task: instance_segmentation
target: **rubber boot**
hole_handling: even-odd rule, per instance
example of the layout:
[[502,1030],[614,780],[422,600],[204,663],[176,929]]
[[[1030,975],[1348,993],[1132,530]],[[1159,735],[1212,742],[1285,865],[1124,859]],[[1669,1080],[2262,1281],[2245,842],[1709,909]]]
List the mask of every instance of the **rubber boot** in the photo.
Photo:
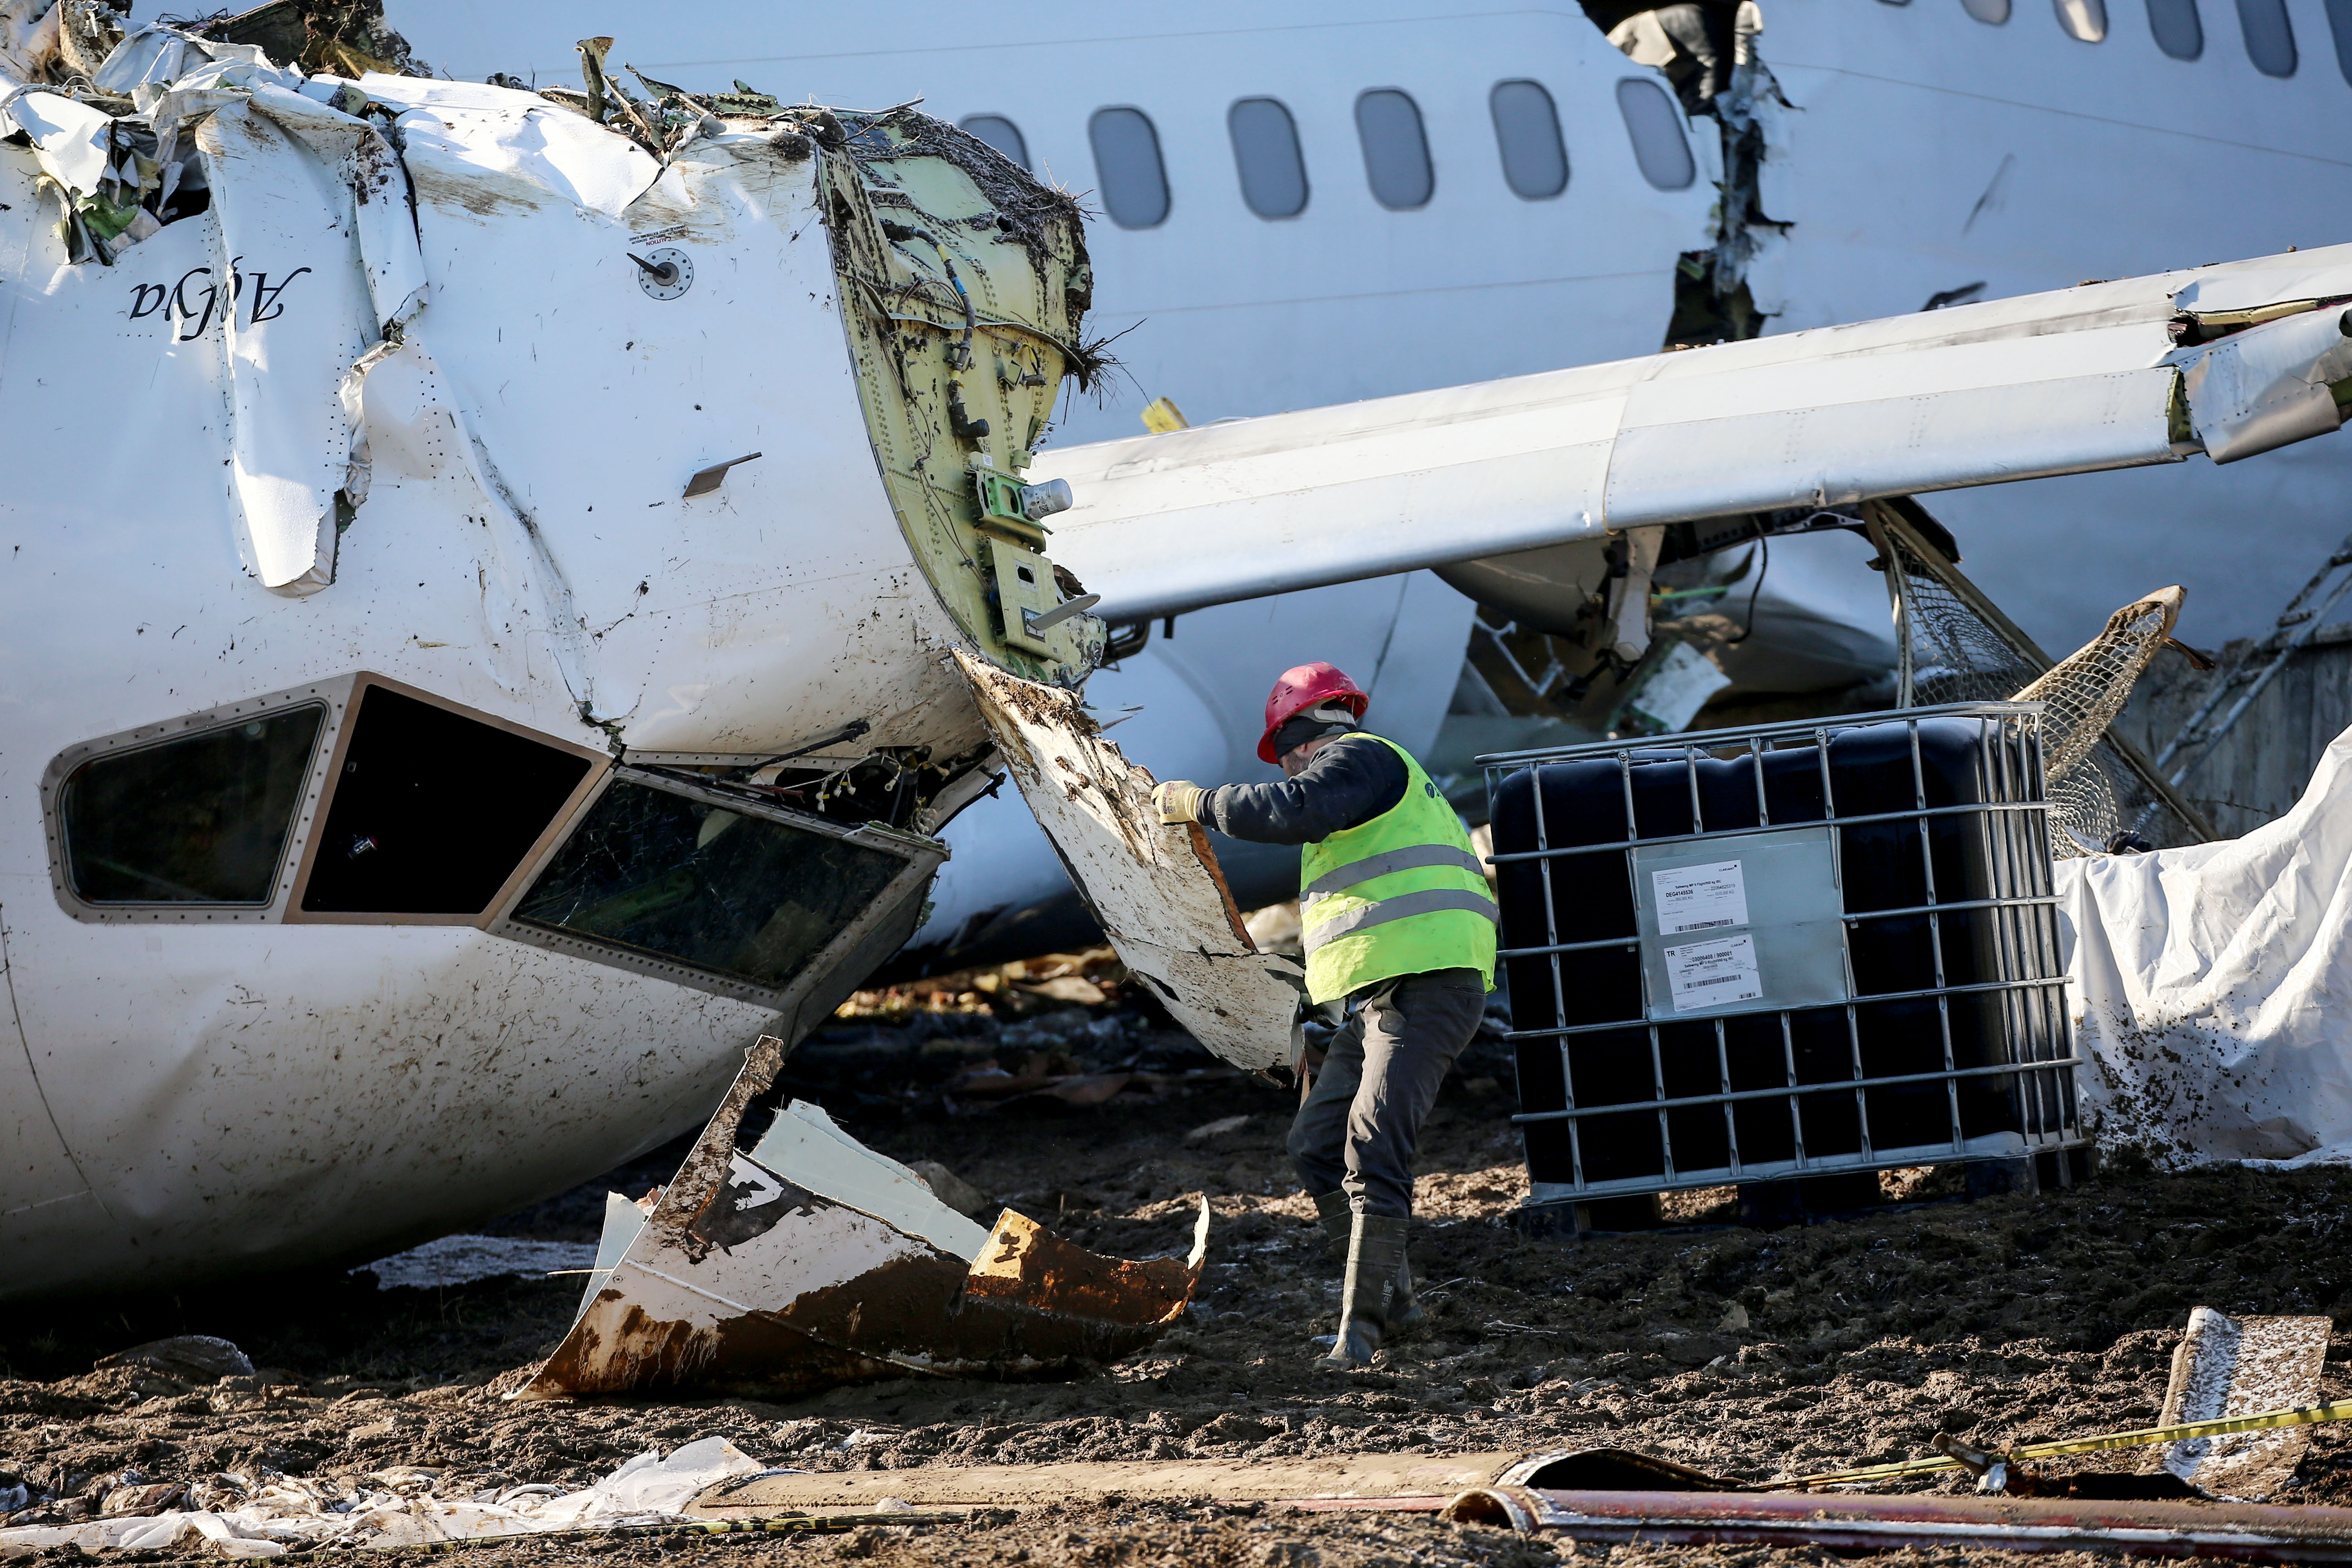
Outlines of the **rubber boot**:
[[1313,1196],[1313,1200],[1326,1243],[1326,1250],[1332,1261],[1344,1264],[1351,1231],[1352,1212],[1349,1200],[1344,1190]]
[[1427,1312],[1418,1304],[1409,1258],[1401,1247],[1398,1270],[1390,1292],[1384,1316],[1387,1335],[1393,1340],[1423,1327],[1427,1320]]
[[[1401,1260],[1398,1276],[1389,1293],[1384,1317],[1388,1337],[1396,1338],[1423,1327],[1428,1316],[1416,1299],[1409,1257]],[[1352,1212],[1345,1191],[1316,1195],[1313,1199],[1327,1242],[1328,1253],[1335,1262],[1344,1262],[1351,1231]]]
[[1354,1370],[1369,1366],[1383,1338],[1386,1296],[1402,1268],[1409,1221],[1402,1217],[1353,1215],[1347,1267],[1343,1283],[1340,1321],[1332,1349],[1316,1363],[1330,1370]]

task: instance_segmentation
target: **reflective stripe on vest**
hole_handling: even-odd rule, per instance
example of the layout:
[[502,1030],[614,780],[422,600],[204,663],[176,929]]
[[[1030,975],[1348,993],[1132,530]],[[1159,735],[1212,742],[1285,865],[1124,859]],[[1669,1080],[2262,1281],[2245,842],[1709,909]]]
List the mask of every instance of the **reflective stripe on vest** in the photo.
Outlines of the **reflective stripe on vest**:
[[1456,867],[1484,879],[1484,863],[1473,853],[1447,845],[1432,844],[1412,846],[1368,857],[1321,875],[1301,891],[1302,904],[1310,903],[1335,891],[1393,872],[1437,866]]
[[1460,817],[1409,752],[1382,737],[1369,735],[1339,743],[1386,745],[1405,765],[1407,784],[1396,803],[1377,817],[1305,846],[1300,869],[1302,933],[1309,999],[1324,1003],[1404,975],[1462,968],[1475,969],[1491,983],[1496,962],[1499,914]]
[[1486,895],[1463,890],[1443,889],[1400,894],[1336,916],[1307,930],[1302,942],[1309,953],[1328,943],[1371,927],[1439,910],[1460,910],[1499,924],[1499,912],[1493,900]]

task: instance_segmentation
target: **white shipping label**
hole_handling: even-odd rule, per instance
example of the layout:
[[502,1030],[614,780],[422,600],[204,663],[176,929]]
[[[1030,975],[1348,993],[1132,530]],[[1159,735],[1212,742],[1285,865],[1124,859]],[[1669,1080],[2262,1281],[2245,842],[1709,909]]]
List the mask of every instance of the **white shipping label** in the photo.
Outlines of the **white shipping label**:
[[1664,949],[1664,955],[1675,1011],[1686,1012],[1761,998],[1762,993],[1753,939],[1746,934]]
[[1741,861],[1737,860],[1655,870],[1653,876],[1659,934],[1669,935],[1720,927],[1741,926],[1749,923]]

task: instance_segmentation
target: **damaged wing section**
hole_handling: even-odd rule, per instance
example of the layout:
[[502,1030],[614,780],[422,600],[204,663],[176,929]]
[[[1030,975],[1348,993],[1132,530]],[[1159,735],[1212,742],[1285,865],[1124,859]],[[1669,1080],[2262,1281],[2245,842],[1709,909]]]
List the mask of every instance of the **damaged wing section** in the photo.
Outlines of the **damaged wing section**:
[[1175,1019],[1215,1056],[1255,1072],[1289,1071],[1299,1055],[1297,1025],[1304,973],[1295,961],[1258,952],[1246,931],[1201,826],[1162,826],[1149,803],[1153,779],[1101,735],[1071,692],[1020,679],[959,652],[958,659],[1024,799],[1124,963],[1156,992]]
[[2352,247],[2339,247],[1567,370],[1041,453],[1032,476],[1066,479],[1076,501],[1058,522],[1057,556],[1102,597],[1096,613],[1113,621],[1144,620],[1203,605],[1539,548],[1632,528],[2179,460],[2201,450],[2221,463],[2339,427],[2338,394],[2351,398]]
[[1004,1379],[1054,1374],[1129,1354],[1155,1340],[1188,1304],[1204,1259],[1209,1211],[1203,1203],[1189,1259],[1112,1260],[1084,1249],[1008,1209],[988,1231],[942,1204],[913,1172],[851,1140],[814,1105],[780,1104],[773,1086],[788,1047],[773,1036],[762,1038],[677,1174],[644,1217],[624,1200],[608,1206],[607,1233],[580,1318],[520,1397],[614,1394],[697,1387],[782,1396],[912,1373]]

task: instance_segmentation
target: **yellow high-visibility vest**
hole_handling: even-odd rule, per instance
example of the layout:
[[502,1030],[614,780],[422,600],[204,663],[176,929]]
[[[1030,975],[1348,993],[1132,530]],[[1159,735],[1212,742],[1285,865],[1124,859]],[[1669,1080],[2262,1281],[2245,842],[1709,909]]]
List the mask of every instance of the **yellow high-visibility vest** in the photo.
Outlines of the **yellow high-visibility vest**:
[[1408,783],[1402,799],[1381,816],[1306,846],[1301,861],[1301,911],[1308,995],[1318,1004],[1384,980],[1442,969],[1475,968],[1492,989],[1499,912],[1459,817],[1411,753],[1383,737],[1368,736],[1394,751],[1407,767]]

